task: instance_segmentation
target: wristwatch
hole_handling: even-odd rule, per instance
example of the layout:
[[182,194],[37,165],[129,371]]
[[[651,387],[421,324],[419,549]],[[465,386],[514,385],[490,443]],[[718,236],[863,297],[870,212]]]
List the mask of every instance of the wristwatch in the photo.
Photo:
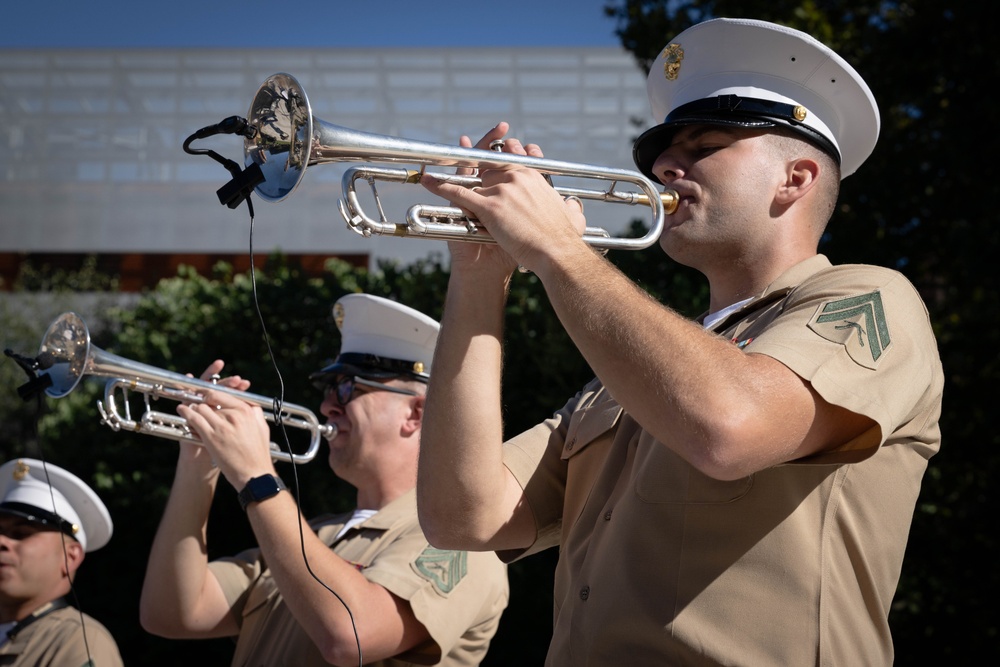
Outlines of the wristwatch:
[[244,488],[238,493],[238,497],[241,507],[245,511],[250,503],[262,501],[275,495],[287,488],[281,479],[274,475],[268,474],[250,479]]

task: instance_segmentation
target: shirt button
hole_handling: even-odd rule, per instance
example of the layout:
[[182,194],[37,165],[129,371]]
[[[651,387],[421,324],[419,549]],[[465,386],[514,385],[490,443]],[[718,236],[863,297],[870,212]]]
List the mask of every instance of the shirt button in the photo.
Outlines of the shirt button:
[[584,586],[580,592],[580,596],[581,600],[586,601],[588,600],[590,592],[590,586]]
[[610,520],[612,516],[612,510],[608,510],[604,515],[604,520],[609,521],[611,521]]

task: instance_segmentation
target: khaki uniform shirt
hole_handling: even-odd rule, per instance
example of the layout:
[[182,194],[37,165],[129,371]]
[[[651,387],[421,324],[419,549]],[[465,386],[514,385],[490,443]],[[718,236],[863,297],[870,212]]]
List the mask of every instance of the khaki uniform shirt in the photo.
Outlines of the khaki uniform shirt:
[[[372,664],[395,666],[414,664],[436,664],[452,667],[478,665],[486,653],[509,597],[506,567],[494,554],[441,550],[430,547],[417,521],[415,494],[413,490],[335,540],[350,514],[321,518],[310,522],[319,537],[340,557],[355,565],[369,581],[380,585],[409,604],[416,617],[427,629],[431,640],[395,658]],[[315,645],[288,609],[257,548],[233,557],[209,564],[220,583],[241,626],[232,665],[264,667],[326,665]],[[336,591],[336,581],[323,582]],[[331,593],[331,605],[341,604]]]
[[81,612],[74,607],[64,607],[45,614],[47,605],[34,613],[45,615],[20,630],[14,638],[0,646],[0,665],[14,665],[21,667],[121,667],[123,662],[114,639],[103,625],[88,615],[82,614],[83,622],[81,626]]
[[503,460],[524,488],[538,527],[537,541],[528,550],[501,554],[507,561],[560,544],[555,586],[554,632],[548,665],[888,665],[894,659],[887,618],[926,461],[938,450],[943,374],[926,310],[911,284],[897,272],[869,266],[834,266],[818,255],[790,269],[760,295],[714,328],[746,352],[773,356],[803,378],[827,401],[872,418],[878,427],[832,451],[769,468],[733,482],[709,478],[643,430],[596,379],[549,420],[506,443]]

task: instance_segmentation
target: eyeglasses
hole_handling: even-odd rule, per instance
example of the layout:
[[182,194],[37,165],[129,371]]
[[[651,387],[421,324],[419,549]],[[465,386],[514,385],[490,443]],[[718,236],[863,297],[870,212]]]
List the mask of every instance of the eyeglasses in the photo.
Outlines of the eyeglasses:
[[328,384],[324,390],[324,400],[333,395],[340,406],[345,406],[356,397],[355,390],[357,386],[362,386],[374,391],[383,391],[405,395],[414,396],[420,395],[416,391],[395,387],[354,376],[347,376],[334,383]]

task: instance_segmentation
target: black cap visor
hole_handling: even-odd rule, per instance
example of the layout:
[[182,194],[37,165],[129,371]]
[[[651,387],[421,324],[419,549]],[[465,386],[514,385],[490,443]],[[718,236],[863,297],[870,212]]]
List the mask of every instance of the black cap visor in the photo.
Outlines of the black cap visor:
[[400,378],[425,382],[429,381],[429,376],[425,373],[416,371],[414,362],[387,358],[374,355],[355,353],[345,353],[338,356],[333,363],[310,375],[309,380],[318,388],[323,389],[338,376],[355,376],[374,381],[382,381]]
[[840,163],[840,155],[833,143],[819,132],[795,119],[796,106],[772,101],[740,97],[733,94],[695,101],[681,106],[669,114],[663,123],[648,130],[636,139],[633,149],[633,158],[641,173],[654,181],[658,180],[651,170],[661,153],[669,147],[677,131],[683,127],[693,125],[715,125],[765,129],[781,126],[787,127],[815,145]]
[[75,539],[76,530],[74,525],[60,516],[50,511],[20,502],[2,502],[0,506],[0,513],[21,517],[33,523],[40,524],[61,532]]

